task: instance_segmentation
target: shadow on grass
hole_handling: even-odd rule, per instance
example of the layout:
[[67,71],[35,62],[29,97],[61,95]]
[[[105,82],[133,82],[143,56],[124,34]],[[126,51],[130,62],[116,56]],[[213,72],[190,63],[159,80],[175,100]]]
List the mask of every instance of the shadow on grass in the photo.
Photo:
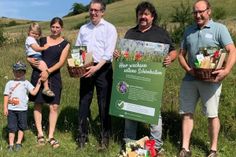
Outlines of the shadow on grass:
[[200,140],[202,139],[192,137],[191,140],[191,145],[196,147],[204,151],[206,154],[206,156],[209,151],[208,146],[206,142],[207,141]]
[[[77,122],[78,112],[76,108],[68,106],[62,109],[58,116],[57,124],[56,125],[56,129],[61,132],[71,132],[74,139],[76,139],[77,135]],[[49,106],[45,104],[42,109],[42,124],[43,130],[48,136],[49,120]],[[34,109],[33,105],[29,107],[28,112],[28,125],[30,130],[37,136],[37,130],[35,125],[34,116],[33,111],[34,113]]]
[[2,139],[8,143],[8,131],[7,126],[3,127],[2,128]]
[[162,134],[163,140],[169,138],[170,142],[173,143],[178,149],[179,141],[181,141],[181,119],[180,115],[176,112],[170,111],[166,112],[162,112],[163,129],[163,133]]
[[[57,125],[57,129],[62,132],[72,132],[72,135],[75,140],[76,141],[77,141],[78,131],[78,111],[76,108],[72,107],[66,107],[62,109],[59,115]],[[111,122],[112,127],[112,131],[111,135],[115,142],[120,141],[121,137],[121,134],[123,131],[121,126],[123,126],[122,119],[115,117],[111,117],[112,123]],[[90,115],[89,118],[89,134],[92,134],[96,139],[98,142],[100,139],[100,135],[101,125],[99,115],[94,118],[93,119]]]
[[64,107],[61,111],[58,118],[57,125],[57,129],[61,132],[71,132],[72,134],[73,140],[74,138],[76,142],[77,135],[78,121],[78,112],[77,108],[68,106],[66,107]]
[[[180,145],[181,139],[181,118],[178,113],[172,111],[162,112],[163,128],[163,140],[169,140],[178,150]],[[61,132],[67,132],[71,133],[73,138],[76,142],[78,131],[77,132],[78,124],[78,112],[77,108],[68,106],[62,109],[59,115],[57,125],[57,130]],[[122,118],[111,116],[112,124],[111,122],[112,128],[112,140],[117,143],[122,144],[123,133],[124,125],[124,119]],[[93,135],[98,142],[100,139],[100,128],[101,128],[99,116],[94,117],[96,118],[90,118],[89,129],[89,133]],[[141,138],[144,136],[149,136],[150,131],[149,130],[149,124],[139,123],[137,134],[137,139]],[[28,115],[28,119],[29,129],[37,136],[36,128],[34,123],[33,110],[33,106],[29,106]],[[207,144],[203,140],[195,138],[192,135],[191,145],[200,149],[207,152]],[[43,121],[42,119],[43,126],[43,130],[47,133],[48,127],[48,120],[49,108],[45,105],[43,108]],[[3,132],[2,137],[5,141],[8,141],[8,135],[6,125],[1,132]]]
[[[110,132],[111,138],[115,141],[113,142],[118,142],[119,144],[122,140],[122,136],[123,128],[124,124],[123,119],[117,117],[113,117],[112,115],[111,120],[111,134]],[[101,139],[100,130],[101,132],[101,125],[99,116],[99,115],[95,117],[97,118],[92,119],[90,116],[89,121],[89,133],[93,135],[96,139],[98,141],[102,140]]]
[[[77,108],[68,106],[63,108],[59,114],[56,129],[61,132],[71,132],[72,134],[73,139],[77,140],[78,132],[78,112]],[[111,117],[112,121],[112,131],[111,135],[115,142],[120,142],[122,138],[123,126],[124,126],[123,119],[115,117]],[[100,130],[101,128],[99,116],[93,119],[90,116],[89,121],[89,134],[92,134],[99,142],[100,138]],[[42,122],[43,130],[47,135],[48,131],[48,129],[49,121],[48,123],[49,113],[49,107],[46,105],[44,105],[42,111]],[[29,107],[28,114],[28,122],[29,128],[37,137],[37,132],[34,120],[33,110],[34,112],[33,105]]]
[[112,136],[115,142],[117,142],[121,144],[122,144],[123,140],[121,139],[123,139],[124,125],[124,119],[122,118],[112,116]]
[[[162,112],[163,126],[163,140],[167,139],[168,138],[171,143],[178,149],[180,149],[182,140],[182,132],[181,130],[182,126],[182,122],[181,117],[177,112],[168,111],[170,112]],[[208,147],[206,142],[198,138],[194,138],[194,136],[191,136],[190,147],[193,146],[198,148],[206,152],[207,154],[208,150]]]

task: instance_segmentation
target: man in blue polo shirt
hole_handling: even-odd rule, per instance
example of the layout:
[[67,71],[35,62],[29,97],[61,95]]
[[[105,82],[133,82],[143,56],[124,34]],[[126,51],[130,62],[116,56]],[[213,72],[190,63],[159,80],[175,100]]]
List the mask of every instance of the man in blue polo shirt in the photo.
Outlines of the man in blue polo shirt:
[[[218,112],[219,100],[221,92],[221,82],[230,72],[235,62],[236,54],[235,47],[227,28],[222,24],[215,22],[211,19],[211,8],[210,3],[206,0],[197,0],[193,6],[193,15],[196,23],[186,29],[184,34],[179,56],[179,61],[181,65],[186,72],[186,74],[182,82],[180,92],[180,111],[179,111],[182,116],[182,148],[180,152],[179,157],[188,157],[192,155],[189,148],[191,133],[193,129],[193,115],[198,99],[201,98],[203,106],[203,113],[208,117],[209,131],[210,141],[211,139],[210,151],[208,157],[217,157],[217,148],[218,136],[220,128],[220,122],[218,116]],[[194,61],[196,61],[196,56],[202,47],[214,47],[225,48],[228,53],[228,57],[224,69],[216,70],[212,73],[216,75],[216,78],[210,82],[196,80],[194,71],[193,69],[194,65]]]

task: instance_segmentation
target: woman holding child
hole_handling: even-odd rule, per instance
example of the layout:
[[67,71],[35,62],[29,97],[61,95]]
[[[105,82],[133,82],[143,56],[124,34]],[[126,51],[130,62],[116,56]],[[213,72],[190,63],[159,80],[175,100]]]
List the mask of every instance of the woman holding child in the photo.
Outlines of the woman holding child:
[[34,117],[37,130],[37,138],[38,144],[45,144],[45,140],[44,135],[42,128],[42,105],[45,103],[49,104],[49,122],[48,141],[50,145],[54,148],[59,147],[59,143],[54,137],[54,133],[57,121],[58,115],[58,109],[60,102],[61,92],[62,88],[62,84],[60,72],[60,68],[62,67],[65,62],[69,52],[70,45],[61,35],[63,27],[63,20],[58,17],[56,17],[51,20],[50,25],[51,34],[48,36],[40,39],[40,46],[47,44],[51,46],[42,52],[42,58],[46,63],[49,68],[41,72],[37,67],[39,63],[34,59],[29,57],[27,58],[28,62],[32,65],[33,69],[31,81],[34,86],[40,76],[43,81],[48,79],[49,85],[51,89],[55,95],[54,97],[49,97],[42,93],[43,88],[42,86],[39,92],[36,96],[30,96],[30,101],[34,101]]

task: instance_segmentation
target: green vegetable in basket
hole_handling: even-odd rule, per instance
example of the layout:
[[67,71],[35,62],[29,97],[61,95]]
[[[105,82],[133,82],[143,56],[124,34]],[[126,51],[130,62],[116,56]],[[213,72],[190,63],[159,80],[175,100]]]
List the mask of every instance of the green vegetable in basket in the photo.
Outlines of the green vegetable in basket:
[[197,59],[194,63],[194,64],[196,68],[200,68],[200,64]]
[[80,66],[80,60],[79,59],[75,59],[74,62],[75,66]]

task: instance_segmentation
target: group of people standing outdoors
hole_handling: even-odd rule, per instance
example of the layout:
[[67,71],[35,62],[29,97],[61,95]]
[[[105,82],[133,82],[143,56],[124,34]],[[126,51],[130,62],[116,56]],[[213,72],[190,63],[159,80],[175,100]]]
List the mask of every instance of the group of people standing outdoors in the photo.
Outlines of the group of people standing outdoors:
[[[179,112],[182,117],[182,145],[179,153],[179,157],[191,157],[190,144],[190,139],[193,128],[193,118],[195,107],[200,97],[203,105],[203,111],[208,119],[209,134],[211,142],[208,157],[217,157],[217,150],[218,136],[220,128],[220,122],[218,116],[219,100],[222,86],[221,82],[230,72],[235,62],[236,56],[236,52],[234,44],[227,28],[222,24],[213,21],[211,17],[212,12],[210,3],[206,0],[196,0],[193,5],[193,15],[195,22],[185,30],[178,54],[167,31],[157,25],[158,15],[154,6],[150,2],[146,1],[140,2],[136,8],[136,17],[137,25],[126,32],[124,38],[145,41],[169,44],[170,46],[168,54],[164,58],[163,64],[167,67],[178,57],[180,64],[186,72],[186,74],[181,84],[180,95],[180,108]],[[94,61],[93,65],[87,68],[88,70],[80,80],[79,114],[78,115],[78,148],[83,149],[88,141],[88,118],[90,115],[90,105],[93,98],[94,88],[96,88],[99,116],[101,122],[100,137],[100,145],[101,149],[106,149],[109,145],[109,139],[111,132],[111,118],[109,114],[109,109],[111,93],[113,71],[112,70],[112,59],[120,57],[120,52],[115,49],[117,38],[117,32],[115,26],[103,19],[105,13],[106,7],[105,3],[101,0],[91,0],[89,7],[90,22],[81,27],[78,34],[75,45],[80,46],[86,45],[88,52],[92,52]],[[59,147],[60,143],[54,136],[55,129],[57,121],[62,88],[60,69],[65,62],[68,56],[70,48],[70,43],[61,36],[63,25],[62,19],[56,17],[51,20],[50,26],[51,34],[46,37],[41,37],[38,44],[33,40],[40,37],[41,32],[33,29],[29,29],[29,36],[33,37],[30,42],[26,42],[33,51],[42,51],[37,54],[27,53],[27,60],[33,68],[31,78],[31,82],[26,82],[24,93],[29,92],[29,100],[34,102],[34,117],[37,130],[37,138],[38,144],[45,144],[45,138],[42,126],[42,105],[45,103],[49,104],[49,120],[48,141],[53,148]],[[207,47],[217,47],[224,48],[228,53],[228,55],[224,69],[220,69],[213,72],[217,77],[210,82],[197,80],[193,69],[194,65],[194,61],[199,50],[202,46]],[[22,145],[23,132],[26,128],[27,118],[22,119],[17,125],[17,118],[20,111],[27,111],[27,107],[22,108],[27,102],[17,104],[13,104],[10,100],[16,91],[21,89],[15,85],[7,85],[4,94],[4,113],[8,118],[9,142],[9,149],[13,150],[14,134],[18,130],[18,139],[15,146],[18,150]],[[158,125],[150,125],[150,137],[156,141],[155,148],[157,152],[157,157],[163,155],[162,126],[162,119],[160,115]],[[125,119],[124,134],[124,141],[130,140],[136,140],[136,135],[138,123],[135,121]],[[24,75],[26,70],[25,65],[21,63],[16,63],[13,67],[15,81],[20,82],[25,81]],[[43,81],[43,87],[40,86]]]

